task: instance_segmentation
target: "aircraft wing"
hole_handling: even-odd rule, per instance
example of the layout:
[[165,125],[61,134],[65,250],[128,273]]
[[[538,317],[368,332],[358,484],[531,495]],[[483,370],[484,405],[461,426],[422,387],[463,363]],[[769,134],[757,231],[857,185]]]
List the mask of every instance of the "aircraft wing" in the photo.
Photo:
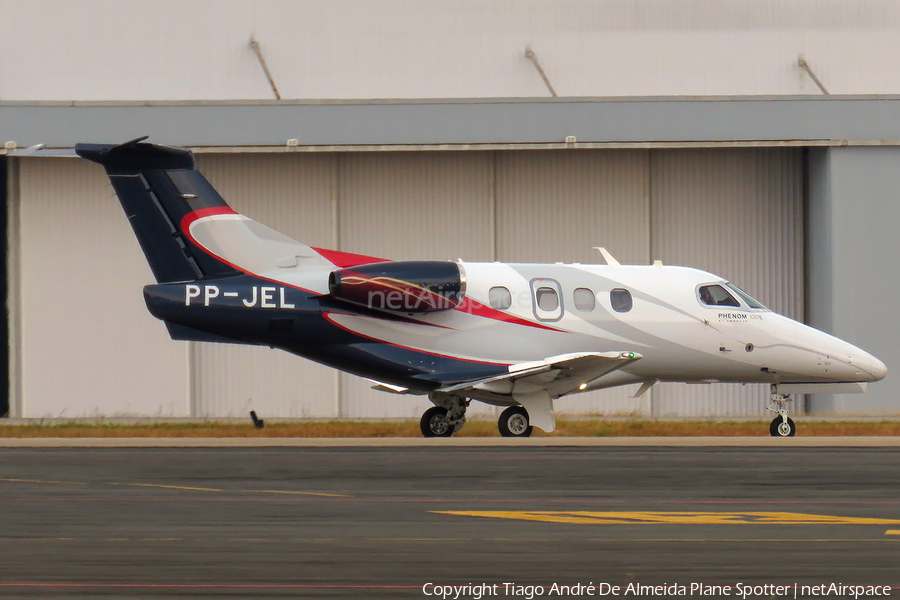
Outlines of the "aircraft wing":
[[546,390],[552,399],[576,391],[584,384],[642,358],[640,354],[628,351],[618,352],[594,353],[587,352],[563,354],[538,361],[514,364],[509,367],[509,373],[473,381],[464,382],[440,388],[442,392],[463,392],[467,390],[480,390],[503,394],[509,394],[527,389],[535,389]]

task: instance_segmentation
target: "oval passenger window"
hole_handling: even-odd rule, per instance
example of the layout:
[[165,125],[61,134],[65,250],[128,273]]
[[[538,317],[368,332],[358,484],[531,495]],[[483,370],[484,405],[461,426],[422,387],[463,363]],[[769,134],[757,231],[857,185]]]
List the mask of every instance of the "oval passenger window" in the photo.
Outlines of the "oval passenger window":
[[499,310],[508,310],[511,306],[511,293],[506,287],[500,286],[490,288],[489,293],[489,303],[492,308]]
[[544,311],[555,311],[559,306],[559,299],[556,290],[548,287],[541,287],[536,290],[536,296],[538,307]]
[[595,309],[596,301],[592,290],[585,288],[576,288],[573,294],[573,298],[576,309],[583,312],[589,312]]
[[614,311],[622,313],[629,312],[633,306],[633,300],[629,290],[618,288],[610,291],[610,298],[611,306]]

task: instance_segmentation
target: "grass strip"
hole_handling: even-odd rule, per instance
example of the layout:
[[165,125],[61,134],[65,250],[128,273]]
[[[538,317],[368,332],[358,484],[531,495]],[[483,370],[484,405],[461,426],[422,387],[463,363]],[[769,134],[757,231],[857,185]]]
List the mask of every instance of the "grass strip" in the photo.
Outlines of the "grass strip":
[[[211,421],[196,423],[150,423],[146,424],[86,423],[77,422],[46,424],[0,425],[0,437],[9,438],[148,437],[197,438],[212,437],[331,438],[421,437],[418,421],[355,422],[351,421],[267,422],[264,429],[255,429],[252,424],[228,423]],[[533,436],[574,437],[667,436],[671,437],[716,436],[726,437],[739,436],[768,437],[768,421],[677,421],[634,419],[605,420],[598,419],[558,419],[556,431],[548,434],[536,429]],[[798,427],[798,436],[900,436],[900,421],[808,421],[804,420]],[[497,424],[491,420],[471,420],[455,436],[460,437],[498,437]]]

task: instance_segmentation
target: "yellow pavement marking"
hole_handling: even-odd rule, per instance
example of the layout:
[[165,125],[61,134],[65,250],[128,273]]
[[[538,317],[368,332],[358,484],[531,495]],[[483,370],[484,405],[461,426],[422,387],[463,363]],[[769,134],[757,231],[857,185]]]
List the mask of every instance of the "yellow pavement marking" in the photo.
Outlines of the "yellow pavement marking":
[[312,492],[294,491],[272,490],[240,490],[246,492],[260,493],[283,494],[306,495],[316,496],[333,497],[349,497],[351,496],[340,494],[324,493]]
[[430,511],[440,514],[574,524],[872,524],[887,525],[900,524],[899,520],[836,516],[783,512],[679,512],[635,511],[596,512],[587,511]]
[[887,535],[900,535],[900,530],[888,530],[884,533]]
[[170,489],[174,489],[196,491],[206,491],[221,492],[225,490],[213,488],[166,485],[143,483],[126,483],[110,482],[111,485],[133,486],[140,487],[150,487]]
[[86,482],[68,482],[64,481],[44,480],[25,479],[7,478],[0,478],[0,481],[11,482],[36,483],[54,484],[77,485],[86,485]]

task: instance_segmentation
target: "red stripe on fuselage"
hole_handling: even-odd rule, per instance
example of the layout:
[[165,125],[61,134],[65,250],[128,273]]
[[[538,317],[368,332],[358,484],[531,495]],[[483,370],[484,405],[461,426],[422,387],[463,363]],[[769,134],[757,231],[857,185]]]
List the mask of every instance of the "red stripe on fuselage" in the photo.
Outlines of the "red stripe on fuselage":
[[356,254],[333,250],[311,247],[315,251],[327,260],[337,266],[343,268],[353,267],[365,264],[369,264],[383,262],[390,262],[389,259],[378,258],[364,255]]
[[[469,298],[464,298],[462,302],[452,310],[503,322],[557,332],[566,331],[529,321],[513,315],[494,309]],[[192,243],[211,256],[246,274],[260,277],[259,275],[246,270],[226,260],[210,251],[194,239],[190,232],[190,225],[200,219],[206,217],[220,215],[238,214],[228,206],[201,209],[185,215],[181,222],[181,230],[189,238]],[[387,259],[312,247],[312,249],[337,266],[343,268],[380,262],[391,262]],[[279,281],[261,277],[268,280],[312,294],[317,293],[298,286]],[[427,322],[417,321],[421,324],[442,327]]]
[[182,232],[189,236],[193,242],[194,241],[190,233],[190,225],[195,221],[202,218],[215,215],[238,214],[229,207],[227,205],[222,207],[215,207],[200,209],[187,214],[183,218],[180,224]]
[[454,310],[494,320],[556,332],[564,332],[566,331],[541,324],[529,321],[521,318],[492,308],[469,298],[465,298]]

